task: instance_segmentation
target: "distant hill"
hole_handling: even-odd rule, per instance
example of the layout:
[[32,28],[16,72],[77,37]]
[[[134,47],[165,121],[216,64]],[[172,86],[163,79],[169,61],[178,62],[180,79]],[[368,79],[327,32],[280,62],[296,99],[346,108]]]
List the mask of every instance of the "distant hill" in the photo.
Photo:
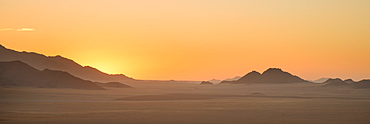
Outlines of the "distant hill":
[[214,84],[217,84],[221,82],[223,80],[213,79],[208,81],[209,82],[210,82]]
[[241,78],[240,76],[237,76],[233,78],[228,78],[224,80],[220,80],[214,79],[208,81],[212,83],[214,84],[218,84],[223,81],[225,82],[226,81],[235,81]]
[[360,89],[365,88],[370,88],[370,79],[364,79],[366,80],[362,80],[358,82],[356,82],[352,84],[353,86],[351,87],[356,88],[362,88]]
[[208,81],[203,81],[199,84],[202,85],[212,85],[214,84]]
[[347,79],[343,81],[346,82],[344,83],[351,84],[356,82],[351,79]]
[[332,79],[333,78],[329,79],[323,83],[326,84],[322,86],[326,87],[349,87],[349,84],[348,84],[344,81],[338,78]]
[[292,83],[309,82],[305,80],[304,80],[297,76],[291,74],[287,72],[285,72],[278,68],[270,68],[265,71],[262,74],[256,71],[253,71],[240,78],[239,80],[233,81],[224,81],[220,83],[223,84],[228,83],[231,84],[281,84]]
[[331,78],[319,78],[321,79],[314,80],[311,82],[318,83],[323,83],[329,79]]
[[223,80],[226,81],[235,81],[240,79],[242,77],[238,76],[233,77],[235,78],[230,78]]
[[49,88],[70,88],[74,89],[97,90],[105,90],[103,88],[90,81],[84,80],[76,77],[66,72],[53,70],[45,69],[41,71],[36,69],[25,63],[20,61],[13,61],[9,62],[0,62],[0,86],[13,86],[26,87]]
[[257,83],[262,81],[264,77],[262,77],[262,74],[256,71],[253,71],[249,73],[242,77],[238,80],[236,80],[236,83]]
[[324,83],[323,87],[343,87],[352,88],[361,89],[370,88],[370,79],[367,79],[356,82],[351,79],[347,79],[343,81],[343,80],[339,78],[334,78],[336,79],[329,79],[325,82]]
[[87,66],[82,66],[72,60],[65,58],[61,56],[47,56],[40,54],[32,52],[19,52],[14,50],[8,49],[1,45],[0,46],[0,61],[14,61],[19,60],[28,64],[33,67],[34,67],[39,70],[42,70],[47,69],[65,71],[77,77],[87,80],[102,82],[123,81],[131,81],[135,80],[122,74],[109,74],[102,72],[95,68]]
[[110,82],[106,83],[94,82],[96,84],[102,87],[106,87],[117,88],[133,88],[131,86],[117,82]]

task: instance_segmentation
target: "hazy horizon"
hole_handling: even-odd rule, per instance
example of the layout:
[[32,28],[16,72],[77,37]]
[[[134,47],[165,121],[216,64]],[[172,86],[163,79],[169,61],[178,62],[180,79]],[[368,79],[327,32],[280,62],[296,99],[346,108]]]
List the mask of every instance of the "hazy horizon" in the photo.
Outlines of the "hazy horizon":
[[[214,79],[209,79],[209,81],[211,81],[213,83],[217,84],[224,80],[229,81],[234,81],[239,79],[244,76],[244,75],[250,73],[248,72],[247,72],[243,75],[237,76],[224,79],[218,79],[212,78]],[[208,81],[206,80],[184,80],[168,79],[136,79],[139,80],[146,80],[150,81],[148,80],[156,81],[154,80],[161,81],[167,81],[172,80],[181,81]],[[69,58],[65,58],[65,57],[58,55],[54,56],[50,56],[42,54],[40,54],[45,56],[48,57],[61,57],[65,59],[69,59],[70,60]],[[30,53],[34,53],[36,52],[24,51],[19,51],[15,50],[16,52],[20,52],[24,53],[22,52]],[[339,78],[337,77],[323,77],[318,79],[330,78],[334,79],[335,78]],[[307,79],[305,80],[312,81],[319,80],[317,79]],[[359,80],[353,79],[354,81],[359,81],[367,78],[362,78],[364,79],[357,79]],[[13,49],[6,48],[5,46],[2,46],[9,50],[13,51]],[[267,69],[265,70],[258,73],[263,73],[268,70]],[[351,79],[353,78],[345,78],[342,80],[347,79]],[[90,66],[88,67],[94,68],[96,67],[92,67]],[[301,77],[298,75],[294,75],[299,77]],[[272,68],[267,68],[270,69],[275,67],[270,67]],[[35,54],[39,54],[41,53],[37,53]],[[100,71],[102,70],[97,69]],[[14,60],[17,61],[19,60]],[[88,66],[83,66],[86,67]],[[252,70],[255,71],[257,70]],[[107,72],[102,72],[105,73]],[[118,73],[121,74],[123,73]],[[215,81],[218,80],[220,81]],[[72,61],[74,61],[73,59]],[[79,64],[78,62],[77,64]],[[281,69],[280,67],[279,69]],[[109,74],[108,72],[107,74]],[[195,82],[191,82],[193,83]]]
[[281,1],[265,0],[261,1],[219,0],[153,1],[148,0],[140,1],[85,1],[13,0],[0,1],[0,43],[7,48],[22,51],[34,52],[50,56],[60,55],[73,60],[84,66],[90,66],[111,74],[123,74],[136,79],[155,80],[206,80],[217,79],[221,80],[238,76],[242,76],[251,71],[255,70],[261,73],[269,68],[280,68],[295,75],[307,80],[313,80],[325,77],[359,80],[369,78],[370,70],[370,53],[368,49],[370,42],[370,1],[365,0],[349,1],[345,0],[309,1]]

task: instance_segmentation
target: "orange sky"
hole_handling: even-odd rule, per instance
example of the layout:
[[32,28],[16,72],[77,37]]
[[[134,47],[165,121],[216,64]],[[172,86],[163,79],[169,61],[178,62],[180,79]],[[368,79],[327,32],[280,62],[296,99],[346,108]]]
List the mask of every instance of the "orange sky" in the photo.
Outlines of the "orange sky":
[[48,55],[60,55],[72,59],[81,64],[92,66],[109,73],[121,73],[137,79],[162,79],[195,80],[223,79],[243,75],[253,70],[263,71],[270,67],[278,67],[307,79],[315,79],[323,77],[329,77],[352,78],[356,80],[370,77],[370,0],[364,0],[278,0],[175,0],[99,0],[1,0],[0,5],[0,43],[6,47],[21,51],[32,51]]

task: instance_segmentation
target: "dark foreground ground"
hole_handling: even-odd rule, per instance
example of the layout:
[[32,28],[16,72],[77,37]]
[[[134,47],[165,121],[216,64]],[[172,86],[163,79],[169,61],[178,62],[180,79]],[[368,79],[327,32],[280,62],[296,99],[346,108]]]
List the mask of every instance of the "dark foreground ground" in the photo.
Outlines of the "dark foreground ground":
[[248,123],[255,124],[264,124],[268,123],[277,124],[370,124],[370,89],[321,88],[313,84],[268,85],[226,85],[204,86],[193,84],[157,84],[133,84],[134,89],[126,89],[112,88],[104,91],[61,89],[19,88],[0,88],[0,123],[33,123],[37,124],[44,123],[56,124],[75,123],[121,124],[134,123],[183,124],[202,124],[206,123],[213,124],[244,124]]

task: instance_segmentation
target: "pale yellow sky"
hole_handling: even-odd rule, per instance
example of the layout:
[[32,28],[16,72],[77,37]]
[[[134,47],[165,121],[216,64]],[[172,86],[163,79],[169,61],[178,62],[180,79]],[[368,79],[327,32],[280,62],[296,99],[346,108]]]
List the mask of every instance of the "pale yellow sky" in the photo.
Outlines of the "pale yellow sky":
[[195,80],[223,79],[242,75],[253,70],[262,71],[270,67],[278,67],[307,79],[314,79],[324,77],[335,77],[360,79],[369,78],[370,70],[370,16],[370,1],[366,0],[309,0],[249,0],[179,0],[175,1],[167,0],[129,0],[125,1],[113,0],[62,0],[0,0],[0,43],[9,48],[22,51],[32,51],[48,55],[60,55],[70,58],[83,65],[92,66],[109,73],[122,73],[137,79],[162,79]]

